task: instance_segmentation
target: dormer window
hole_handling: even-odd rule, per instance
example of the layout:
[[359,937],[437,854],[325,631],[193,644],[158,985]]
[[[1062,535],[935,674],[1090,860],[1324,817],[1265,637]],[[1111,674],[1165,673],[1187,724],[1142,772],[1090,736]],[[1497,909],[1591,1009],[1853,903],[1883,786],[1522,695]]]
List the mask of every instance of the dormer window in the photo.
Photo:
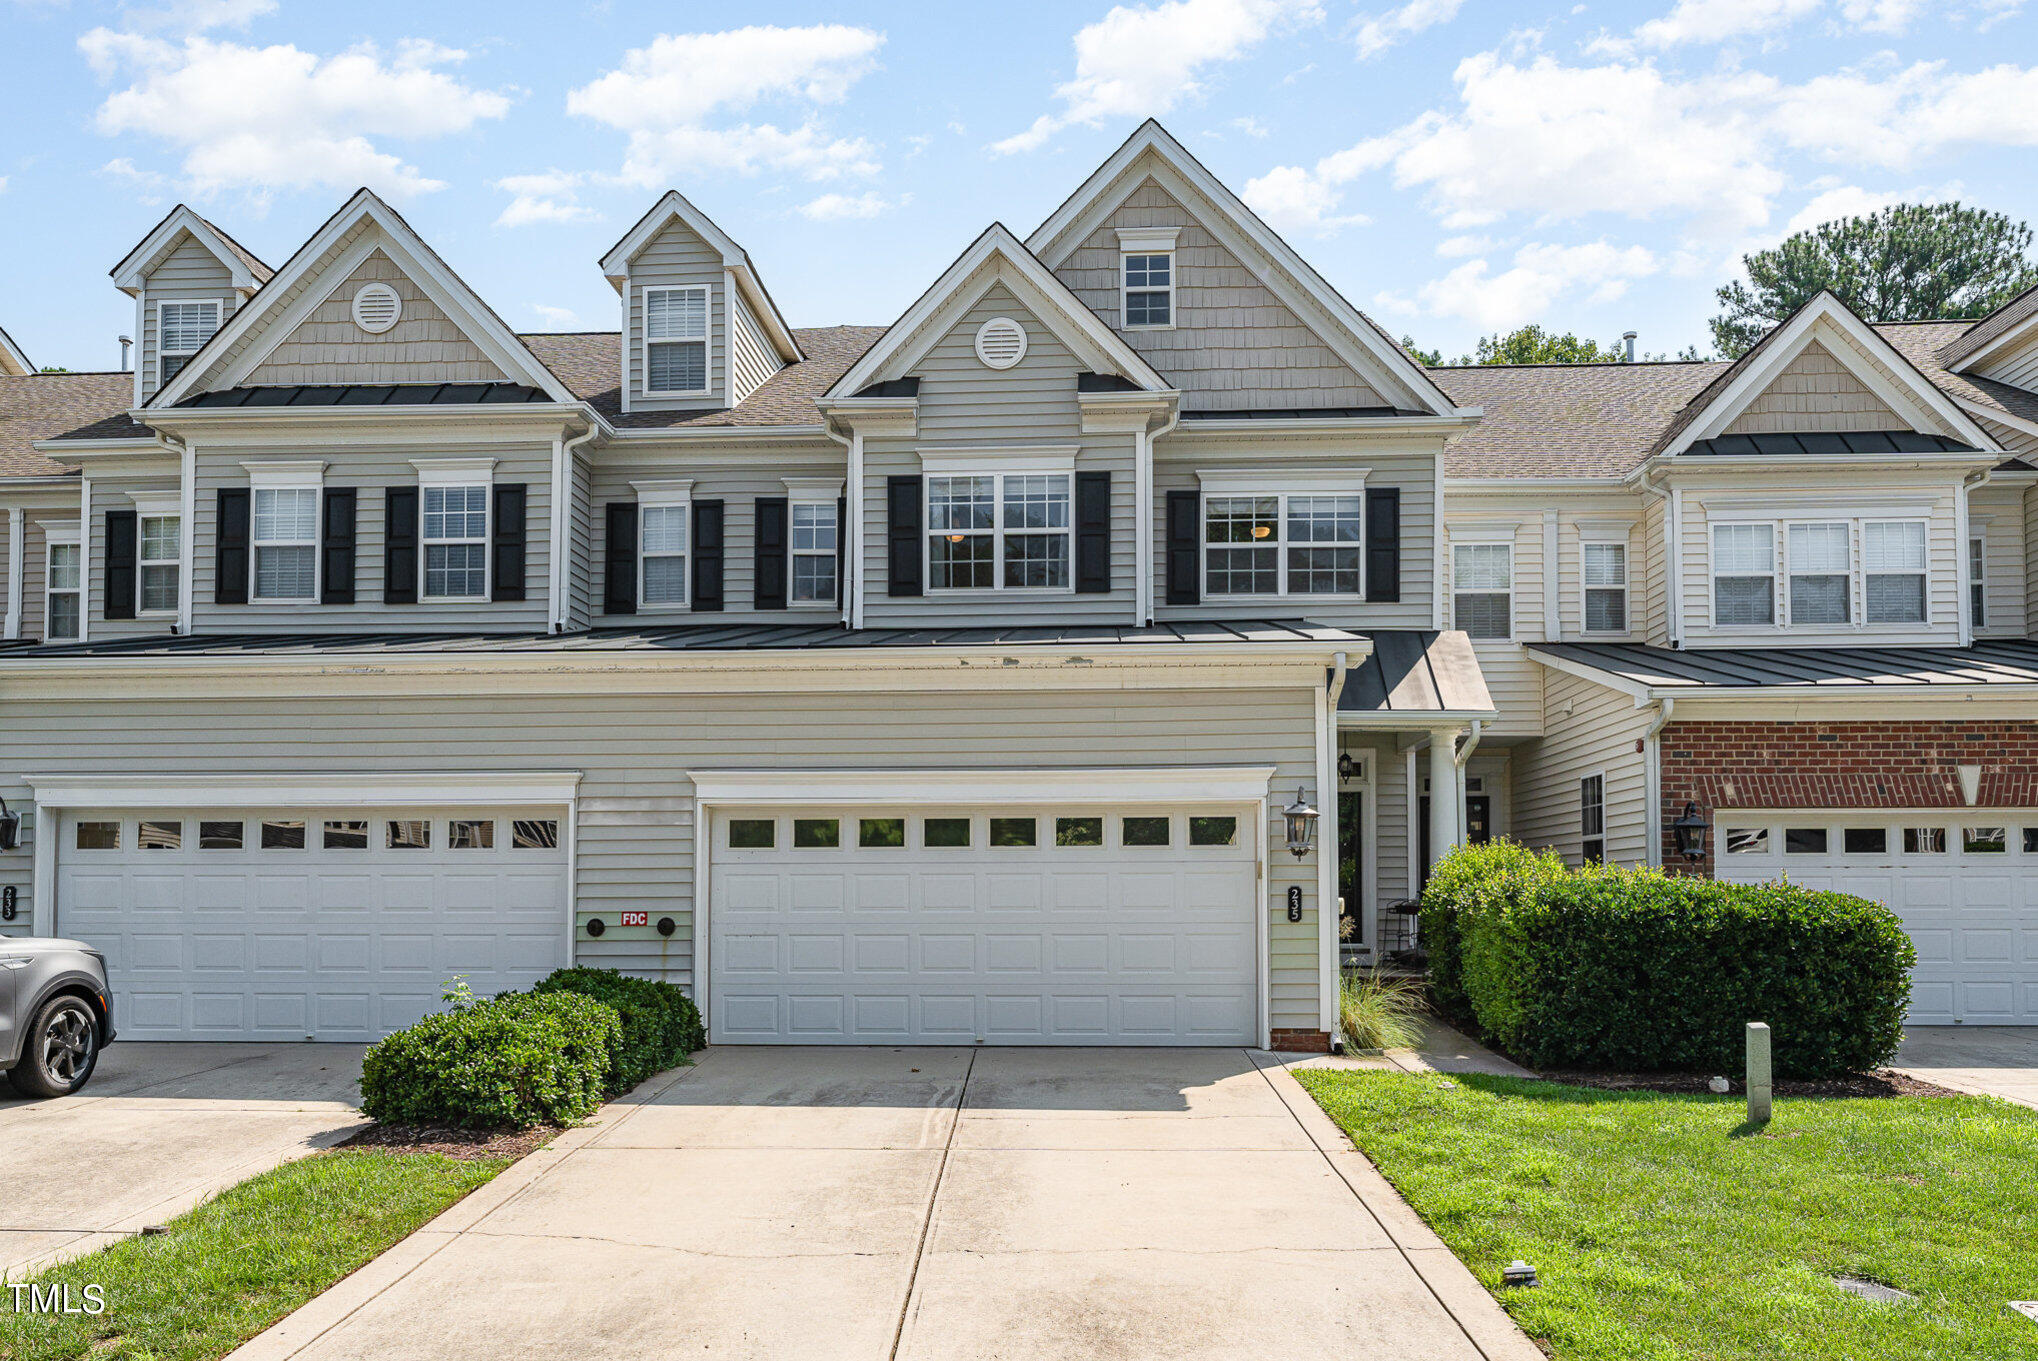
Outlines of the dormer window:
[[1122,315],[1126,329],[1167,329],[1175,325],[1175,247],[1179,229],[1173,228],[1120,229]]
[[221,303],[216,300],[199,301],[166,301],[158,303],[158,386],[167,385],[186,365],[190,359],[220,327]]
[[708,288],[704,286],[683,287],[651,287],[644,290],[644,361],[646,394],[653,396],[705,396],[708,391]]

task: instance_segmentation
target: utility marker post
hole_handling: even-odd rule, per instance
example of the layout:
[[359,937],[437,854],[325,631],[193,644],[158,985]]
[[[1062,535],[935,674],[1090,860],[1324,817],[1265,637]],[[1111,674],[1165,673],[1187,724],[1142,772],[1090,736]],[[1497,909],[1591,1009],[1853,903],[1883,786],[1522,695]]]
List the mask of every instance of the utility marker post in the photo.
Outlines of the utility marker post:
[[1748,1119],[1751,1124],[1767,1124],[1772,1114],[1772,1075],[1771,1030],[1765,1022],[1748,1023],[1746,1030],[1746,1076]]

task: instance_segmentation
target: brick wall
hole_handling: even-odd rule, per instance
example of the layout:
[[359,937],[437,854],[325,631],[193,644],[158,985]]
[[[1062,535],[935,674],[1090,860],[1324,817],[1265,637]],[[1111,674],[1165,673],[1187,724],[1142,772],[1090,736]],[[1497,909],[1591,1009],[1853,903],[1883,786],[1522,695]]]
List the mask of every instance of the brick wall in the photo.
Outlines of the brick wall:
[[[2038,721],[1978,720],[1919,722],[1672,722],[1660,736],[1664,864],[1673,869],[1686,867],[1670,827],[1691,801],[1708,820],[1717,808],[1957,808],[1964,805],[1957,769],[1962,764],[1982,767],[1977,807],[2038,807]],[[1710,855],[1690,872],[1711,874]]]

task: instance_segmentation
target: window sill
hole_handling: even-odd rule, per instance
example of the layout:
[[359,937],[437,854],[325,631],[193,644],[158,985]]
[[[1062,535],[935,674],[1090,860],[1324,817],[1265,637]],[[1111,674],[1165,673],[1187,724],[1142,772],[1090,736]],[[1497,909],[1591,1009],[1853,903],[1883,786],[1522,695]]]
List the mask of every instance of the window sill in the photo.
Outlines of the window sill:
[[643,399],[699,399],[710,398],[716,394],[712,388],[693,391],[643,391],[637,395]]
[[[1216,593],[1204,590],[1200,604],[1290,604],[1295,603],[1352,605],[1368,603],[1363,593],[1272,593],[1248,594]],[[1395,602],[1372,602],[1377,603],[1399,603]]]
[[470,596],[420,596],[418,604],[450,604],[465,605],[494,603],[489,594]]
[[1121,327],[1122,331],[1137,332],[1171,331],[1178,328],[1175,323],[1166,324],[1127,324]]
[[[320,600],[316,597],[292,598],[251,598],[245,603],[250,607],[268,608],[283,607],[293,607],[319,604]],[[240,608],[235,606],[226,606],[218,608]]]

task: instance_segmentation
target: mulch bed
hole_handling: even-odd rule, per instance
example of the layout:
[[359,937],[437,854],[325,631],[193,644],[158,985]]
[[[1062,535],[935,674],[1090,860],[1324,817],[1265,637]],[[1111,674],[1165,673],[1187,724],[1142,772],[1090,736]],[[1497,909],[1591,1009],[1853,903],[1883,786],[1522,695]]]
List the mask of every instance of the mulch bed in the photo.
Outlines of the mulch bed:
[[[1963,1094],[1890,1069],[1882,1069],[1835,1078],[1811,1080],[1777,1079],[1772,1086],[1773,1095],[1780,1098],[1854,1098],[1949,1097]],[[1711,1074],[1673,1073],[1621,1073],[1565,1071],[1542,1071],[1536,1075],[1548,1081],[1618,1091],[1648,1091],[1678,1094],[1707,1094]],[[1730,1075],[1730,1095],[1745,1095],[1745,1082]]]
[[447,1125],[401,1125],[376,1122],[335,1147],[342,1148],[370,1147],[405,1153],[429,1153],[467,1161],[499,1158],[520,1159],[555,1138],[561,1131],[558,1127],[540,1126],[530,1129],[471,1129]]

